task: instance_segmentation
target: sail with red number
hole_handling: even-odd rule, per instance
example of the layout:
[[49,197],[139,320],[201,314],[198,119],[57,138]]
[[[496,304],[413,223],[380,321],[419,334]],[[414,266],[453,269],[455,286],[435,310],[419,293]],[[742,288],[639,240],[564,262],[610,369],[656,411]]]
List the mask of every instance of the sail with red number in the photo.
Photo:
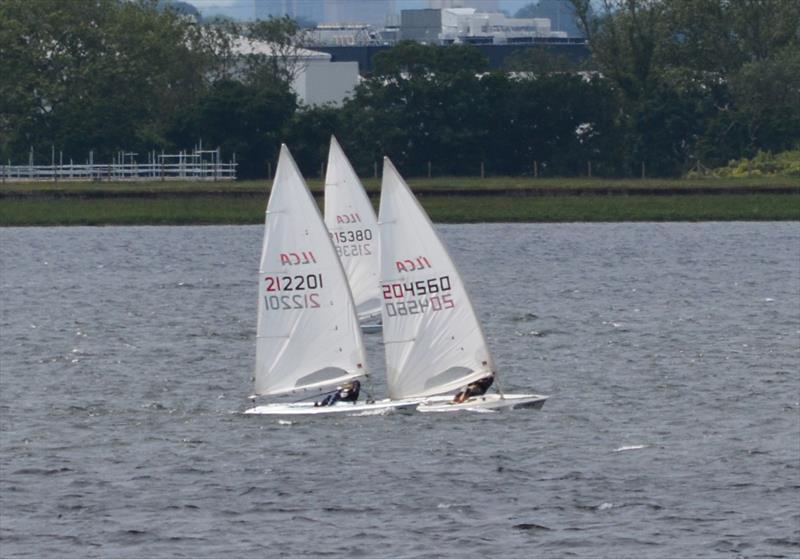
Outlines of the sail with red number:
[[267,209],[260,267],[255,380],[255,394],[260,395],[273,395],[337,384],[366,374],[364,347],[347,281],[317,207],[287,147],[283,144]]
[[486,341],[463,282],[450,256],[427,215],[389,159],[385,157],[380,206],[382,315],[388,379],[390,379],[390,398],[411,398],[438,394],[452,390],[492,373],[494,369]]
[[426,213],[389,159],[385,157],[379,213],[380,233],[380,279],[382,302],[383,334],[390,399],[426,398],[416,410],[424,412],[470,409],[537,408],[542,406],[547,397],[533,394],[505,394],[499,391],[499,382],[494,382],[499,393],[466,398],[458,401],[442,394],[460,389],[471,383],[496,378],[495,366],[482,329],[463,281],[445,246]]
[[332,136],[325,179],[325,197],[324,216],[325,222],[348,279],[359,318],[362,322],[371,322],[379,318],[381,304],[379,286],[378,224],[376,214],[363,186],[335,137]]

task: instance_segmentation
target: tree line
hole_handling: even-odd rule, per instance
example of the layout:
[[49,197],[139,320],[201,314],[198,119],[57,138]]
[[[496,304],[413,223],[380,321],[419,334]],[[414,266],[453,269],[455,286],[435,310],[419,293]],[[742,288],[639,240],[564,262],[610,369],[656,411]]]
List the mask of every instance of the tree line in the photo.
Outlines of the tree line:
[[[93,149],[96,161],[109,160],[118,151],[185,150],[201,140],[208,147],[221,146],[225,159],[236,153],[240,177],[264,177],[282,141],[289,145],[304,172],[315,176],[326,157],[330,134],[337,135],[360,174],[371,175],[376,161],[388,154],[407,175],[438,174],[477,175],[483,162],[487,173],[515,175],[534,173],[567,176],[591,172],[597,176],[638,176],[645,167],[649,176],[679,176],[698,163],[712,167],[762,151],[778,152],[797,147],[800,137],[800,4],[794,0],[602,0],[573,0],[578,20],[588,39],[592,56],[580,65],[533,48],[508,58],[505,69],[490,71],[487,59],[466,44],[440,47],[404,42],[375,56],[373,69],[341,107],[307,107],[300,104],[290,87],[293,72],[292,51],[302,43],[296,22],[283,18],[243,26],[225,21],[202,25],[175,10],[160,9],[155,0],[4,0],[0,5],[0,139],[0,161],[26,162],[30,148],[49,157],[51,147],[81,161]],[[278,56],[236,55],[235,42],[240,35],[275,43]]]

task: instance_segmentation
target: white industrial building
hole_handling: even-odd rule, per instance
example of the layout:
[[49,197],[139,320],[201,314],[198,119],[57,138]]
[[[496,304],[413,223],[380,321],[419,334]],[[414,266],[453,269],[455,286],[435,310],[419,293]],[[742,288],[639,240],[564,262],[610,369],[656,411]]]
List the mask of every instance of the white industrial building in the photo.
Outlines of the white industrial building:
[[537,38],[566,38],[567,34],[562,31],[552,31],[551,20],[547,18],[510,18],[500,12],[480,12],[470,7],[457,8],[402,10],[400,31],[402,38],[434,44],[469,43],[502,44],[520,42]]
[[328,104],[340,107],[345,99],[351,95],[359,81],[358,62],[352,61],[332,62],[329,57],[328,60],[314,60],[306,63],[303,69],[294,78],[292,87],[303,104],[310,106],[316,106]]
[[291,65],[292,87],[301,103],[310,106],[329,105],[340,106],[346,97],[350,96],[359,81],[358,62],[352,61],[332,62],[332,54],[301,48],[295,48],[288,51],[280,51],[270,43],[240,37],[233,42],[233,51],[242,56],[253,55],[278,56],[285,57],[287,64]]
[[367,24],[338,23],[336,24],[320,24],[313,28],[304,31],[311,45],[351,46],[355,45],[380,44],[380,35],[378,30],[371,25]]

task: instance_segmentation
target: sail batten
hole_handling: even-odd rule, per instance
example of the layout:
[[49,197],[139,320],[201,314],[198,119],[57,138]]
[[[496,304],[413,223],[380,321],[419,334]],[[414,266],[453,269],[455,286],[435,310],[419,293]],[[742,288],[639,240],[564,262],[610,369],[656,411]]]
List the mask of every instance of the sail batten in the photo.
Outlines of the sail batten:
[[256,342],[255,394],[263,395],[277,395],[334,385],[365,375],[367,371],[360,368],[365,361],[365,353],[356,314],[347,280],[316,204],[286,147],[282,147],[265,217],[265,226],[259,270],[258,315]]

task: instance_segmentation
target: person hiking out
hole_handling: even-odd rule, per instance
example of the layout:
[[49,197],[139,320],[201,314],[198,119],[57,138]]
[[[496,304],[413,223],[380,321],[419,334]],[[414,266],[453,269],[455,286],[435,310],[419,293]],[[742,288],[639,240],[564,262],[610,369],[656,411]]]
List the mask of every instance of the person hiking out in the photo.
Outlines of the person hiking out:
[[360,389],[360,382],[357,380],[353,380],[338,387],[335,393],[327,395],[323,400],[315,403],[315,407],[330,406],[335,404],[340,401],[355,403],[359,397]]
[[469,384],[454,396],[452,403],[462,403],[470,398],[483,395],[490,388],[494,381],[494,373],[481,378]]

